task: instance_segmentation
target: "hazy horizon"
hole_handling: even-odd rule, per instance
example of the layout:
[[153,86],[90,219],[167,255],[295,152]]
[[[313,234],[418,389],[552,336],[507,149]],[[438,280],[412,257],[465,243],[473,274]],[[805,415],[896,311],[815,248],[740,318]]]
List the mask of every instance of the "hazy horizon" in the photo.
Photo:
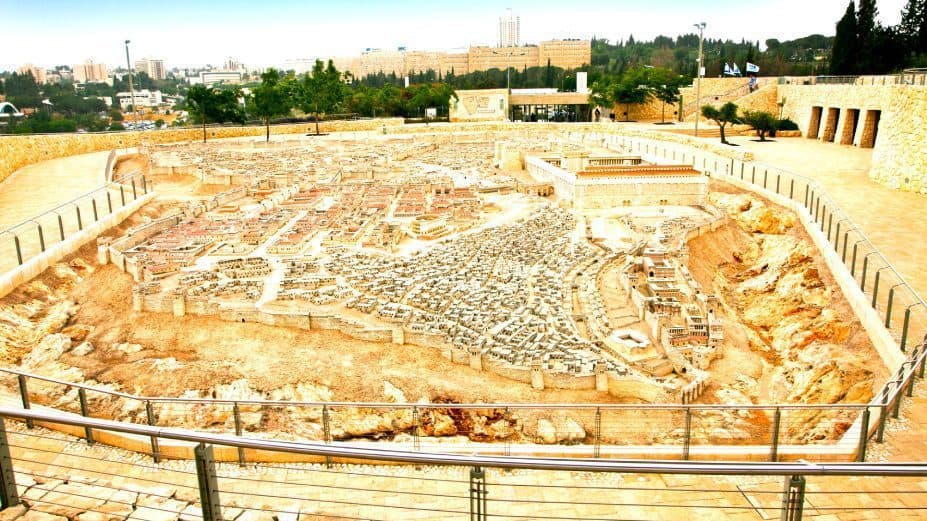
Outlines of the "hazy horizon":
[[[314,1],[276,0],[257,5],[239,0],[230,0],[218,6],[201,0],[166,0],[158,4],[128,5],[110,0],[94,0],[89,2],[0,0],[0,9],[6,21],[0,35],[0,70],[12,70],[28,62],[45,68],[80,63],[89,58],[112,67],[126,65],[124,41],[129,38],[132,61],[145,57],[163,59],[167,68],[220,65],[228,55],[251,67],[280,66],[293,59],[357,55],[366,48],[426,50],[464,49],[473,44],[496,44],[497,21],[509,6],[521,19],[521,43],[533,43],[554,38],[593,38],[649,40],[658,35],[674,37],[695,31],[693,23],[706,21],[705,38],[758,41],[774,38],[788,40],[814,34],[834,35],[836,23],[845,10],[848,0],[783,0],[764,2],[717,0],[706,6],[683,0],[658,0],[644,4],[628,0],[592,0],[577,8],[563,2],[513,0],[506,4],[477,0],[465,4],[406,0],[388,3],[357,0],[320,5]],[[880,0],[879,19],[888,26],[897,23],[905,0]]]

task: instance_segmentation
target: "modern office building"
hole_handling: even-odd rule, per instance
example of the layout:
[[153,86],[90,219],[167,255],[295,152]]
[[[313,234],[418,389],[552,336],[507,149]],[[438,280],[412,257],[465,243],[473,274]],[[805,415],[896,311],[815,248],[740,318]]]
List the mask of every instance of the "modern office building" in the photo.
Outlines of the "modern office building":
[[160,59],[144,58],[135,62],[135,67],[136,71],[146,73],[152,80],[162,80],[166,78],[166,71],[163,60]]
[[106,65],[94,62],[89,59],[81,64],[77,64],[72,67],[73,73],[73,78],[76,83],[107,83],[109,79]]

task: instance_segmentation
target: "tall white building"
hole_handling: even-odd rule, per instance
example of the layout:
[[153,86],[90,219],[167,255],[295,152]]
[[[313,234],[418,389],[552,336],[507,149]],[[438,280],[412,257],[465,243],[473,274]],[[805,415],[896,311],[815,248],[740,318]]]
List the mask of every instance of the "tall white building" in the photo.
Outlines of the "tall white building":
[[512,9],[507,9],[506,15],[499,18],[499,47],[516,47],[520,45],[520,16],[513,16]]

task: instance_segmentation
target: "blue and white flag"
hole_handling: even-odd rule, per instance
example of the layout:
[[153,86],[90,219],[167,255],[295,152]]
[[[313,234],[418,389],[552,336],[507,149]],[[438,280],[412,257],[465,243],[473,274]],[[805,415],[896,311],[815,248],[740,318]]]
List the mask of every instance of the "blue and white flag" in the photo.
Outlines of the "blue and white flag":
[[726,75],[733,75],[732,70],[729,64],[725,62],[724,66],[724,70],[723,74]]
[[747,62],[746,65],[746,72],[749,73],[758,73],[760,69],[757,65]]
[[735,61],[735,63],[733,65],[733,69],[732,74],[738,76],[742,75],[741,74],[741,72]]

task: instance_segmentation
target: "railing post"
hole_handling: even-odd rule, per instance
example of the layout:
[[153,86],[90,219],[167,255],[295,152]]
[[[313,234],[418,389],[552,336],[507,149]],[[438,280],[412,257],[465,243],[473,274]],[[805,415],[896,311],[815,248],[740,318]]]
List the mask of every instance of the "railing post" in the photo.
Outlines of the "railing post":
[[855,270],[858,248],[859,240],[854,244],[853,251],[851,267],[851,276],[855,278]]
[[65,241],[65,235],[63,223],[63,219],[62,219],[61,215],[56,213],[57,217],[57,221],[59,230],[59,237],[61,241]]
[[810,186],[806,184],[806,186],[804,200],[803,204],[806,209],[809,207],[809,202],[808,198],[809,196]]
[[601,441],[601,409],[597,406],[595,415],[594,442],[594,458],[598,459],[600,457]]
[[764,170],[763,188],[765,189],[767,188],[768,174],[768,169]]
[[907,390],[907,397],[913,397],[914,386],[916,378],[917,364],[918,356],[920,348],[915,348],[912,354],[911,359],[911,376]]
[[126,203],[125,198],[124,186],[120,184],[120,186],[119,184],[121,203],[124,207]]
[[779,440],[781,421],[781,411],[779,407],[776,407],[774,413],[773,430],[771,446],[771,450],[770,461],[774,462],[778,462],[778,454]]
[[5,427],[5,420],[0,417],[0,508],[5,509],[20,504],[13,466],[13,462],[11,457]]
[[873,290],[873,294],[872,305],[873,309],[876,309],[878,292],[879,290],[880,274],[882,270],[887,268],[887,266],[878,269],[875,276]]
[[[243,432],[241,420],[240,409],[238,402],[237,401],[233,403],[233,414],[235,433],[236,437],[241,437]],[[237,448],[239,465],[244,467],[245,461],[244,448],[240,446]]]
[[485,475],[485,471],[480,467],[472,467],[470,473],[470,487],[469,491],[470,501],[470,521],[486,521],[488,517],[487,510],[487,495]]
[[783,495],[781,521],[801,521],[802,519],[806,480],[803,476],[793,475],[795,476],[786,477]]
[[900,344],[900,348],[902,352],[905,352],[908,333],[910,324],[911,312],[911,306],[908,306],[905,311],[905,314],[903,323],[902,334]]
[[832,228],[833,222],[833,212],[831,212],[828,219],[827,236],[827,241],[830,242]]
[[79,230],[82,231],[83,227],[82,222],[82,218],[80,208],[78,204],[75,204],[76,218],[77,218],[78,226]]
[[106,194],[108,210],[109,214],[113,213],[113,208],[112,203],[111,194],[108,188],[106,188]]
[[137,198],[137,193],[135,180],[133,177],[131,180],[131,184],[133,196],[133,201],[138,199]]
[[885,426],[888,412],[887,402],[889,393],[888,386],[893,384],[893,381],[890,381],[883,387],[880,407],[880,414],[879,423],[876,440],[879,443],[883,443]]
[[413,451],[420,451],[420,447],[419,430],[420,421],[418,407],[414,406],[412,411],[413,415],[412,435],[413,441]]
[[207,445],[200,443],[194,449],[197,478],[201,504],[203,521],[221,521],[221,507],[219,499],[219,491],[217,479],[213,449],[212,445]]
[[[322,413],[323,427],[323,433],[324,441],[326,445],[331,445],[331,439],[330,413],[327,405],[323,405]],[[332,464],[331,456],[326,456],[326,465],[330,468]]]
[[745,163],[744,165],[743,161],[741,165],[740,179],[743,180],[744,178]]
[[37,232],[40,245],[40,248],[41,252],[45,252],[46,249],[45,244],[43,229],[41,225],[42,224],[36,223],[37,225]]
[[756,171],[756,167],[754,164],[752,168],[751,180],[751,184],[755,184]]
[[144,175],[141,177],[142,183],[143,194],[147,195],[148,194],[148,190],[147,181],[146,177]]
[[18,265],[22,265],[23,263],[20,240],[17,235],[14,234],[13,236]]
[[[28,393],[27,382],[27,376],[20,374],[17,375],[18,385],[19,390],[23,409],[31,409]],[[34,427],[34,423],[32,419],[27,419],[26,422],[27,428],[31,429]]]
[[683,449],[682,460],[689,460],[691,438],[691,420],[692,416],[691,411],[691,407],[687,405],[686,409],[685,420],[685,427],[683,445]]
[[790,200],[794,200],[794,193],[795,181],[793,177],[790,181],[790,189],[789,196]]
[[860,428],[861,428],[859,443],[858,447],[857,462],[865,462],[868,445],[870,416],[870,409],[867,407],[862,411]]
[[891,287],[889,292],[887,305],[885,326],[887,330],[891,327],[891,323],[893,303],[894,298],[895,290],[898,286],[905,284],[903,283],[898,283]]
[[[89,410],[86,396],[86,392],[84,388],[78,388],[78,394],[81,413],[82,417],[89,418]],[[85,437],[87,444],[93,444],[94,442],[92,430],[89,426],[85,426],[84,429],[85,433]]]
[[860,285],[862,291],[865,291],[867,271],[868,271],[868,262],[869,254],[864,256],[862,275]]
[[98,210],[96,201],[95,197],[91,199],[92,205],[93,214],[94,218],[94,222],[98,221],[99,219]]
[[[151,436],[150,441],[152,452],[152,456],[155,463],[159,463],[160,461],[159,442],[157,436]],[[147,422],[149,426],[155,426],[155,420],[152,406],[150,400],[146,400],[145,403]]]
[[777,196],[780,192],[780,188],[781,174],[777,174],[776,185],[776,190]]

